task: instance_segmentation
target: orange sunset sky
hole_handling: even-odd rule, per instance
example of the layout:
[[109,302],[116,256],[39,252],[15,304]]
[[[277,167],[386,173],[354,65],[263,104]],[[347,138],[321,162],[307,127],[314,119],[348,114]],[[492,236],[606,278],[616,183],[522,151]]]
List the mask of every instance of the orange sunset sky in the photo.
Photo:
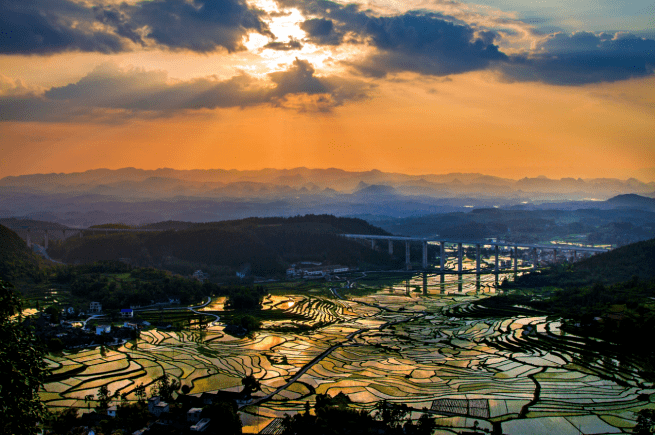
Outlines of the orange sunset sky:
[[515,0],[487,0],[483,2],[431,1],[337,3],[317,0],[160,0],[144,1],[10,0],[0,5],[0,177],[33,173],[82,171],[94,168],[207,168],[244,169],[305,167],[419,173],[477,172],[513,178],[528,176],[636,178],[655,182],[655,101],[653,5],[647,1],[624,5],[600,0],[594,5],[547,0],[542,7]]

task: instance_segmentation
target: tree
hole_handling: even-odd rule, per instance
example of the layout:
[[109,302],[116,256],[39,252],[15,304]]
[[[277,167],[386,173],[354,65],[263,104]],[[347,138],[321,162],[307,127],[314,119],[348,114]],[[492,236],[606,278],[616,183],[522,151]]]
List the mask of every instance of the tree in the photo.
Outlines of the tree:
[[180,381],[176,379],[171,379],[168,374],[165,374],[157,378],[153,395],[160,397],[162,401],[169,402],[173,400],[173,393],[179,390],[181,385]]
[[62,411],[53,413],[48,417],[47,427],[48,426],[57,434],[61,434],[66,433],[73,427],[77,426],[78,419],[77,410],[76,408],[67,408]]
[[137,398],[138,403],[145,403],[146,395],[146,387],[142,384],[137,385],[134,390],[135,395]]
[[261,389],[261,385],[259,381],[251,374],[242,379],[242,383],[244,386],[242,393],[243,397],[249,398],[253,392],[259,391]]
[[655,410],[651,409],[643,409],[638,412],[637,419],[637,425],[633,428],[633,433],[639,435],[647,435],[654,433],[655,429]]
[[102,385],[98,390],[98,400],[97,398],[98,405],[96,406],[96,410],[103,413],[107,411],[109,404],[113,397],[110,393],[109,389],[106,385]]
[[12,289],[13,285],[0,280],[0,344],[0,433],[29,434],[37,432],[37,424],[43,421],[46,414],[45,406],[40,402],[38,393],[43,384],[48,373],[47,366],[44,360],[44,350],[38,342],[30,329],[20,324],[21,317],[12,317],[23,310],[19,299]]
[[204,408],[201,414],[201,418],[211,418],[214,423],[209,432],[222,435],[236,435],[242,433],[242,424],[238,412],[236,402],[232,401],[218,401]]

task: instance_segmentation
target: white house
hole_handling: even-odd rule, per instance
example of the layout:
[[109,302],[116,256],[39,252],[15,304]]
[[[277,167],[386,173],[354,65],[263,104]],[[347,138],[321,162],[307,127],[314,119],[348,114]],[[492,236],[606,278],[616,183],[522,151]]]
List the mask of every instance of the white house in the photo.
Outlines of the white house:
[[101,303],[97,302],[91,302],[90,305],[89,312],[92,313],[98,313],[102,311],[102,307]]
[[201,408],[191,408],[187,413],[187,420],[188,422],[197,423],[201,420],[201,416],[202,410]]
[[169,406],[166,402],[162,402],[159,396],[155,396],[148,400],[148,409],[150,413],[158,417],[162,414],[169,412]]
[[130,308],[126,308],[128,309],[121,309],[121,316],[125,318],[132,318],[134,313],[132,309]]

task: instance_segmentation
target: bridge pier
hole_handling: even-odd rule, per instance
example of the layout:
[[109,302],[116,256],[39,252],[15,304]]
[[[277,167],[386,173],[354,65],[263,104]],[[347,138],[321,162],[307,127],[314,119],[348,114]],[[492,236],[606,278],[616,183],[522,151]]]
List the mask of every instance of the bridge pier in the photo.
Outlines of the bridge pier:
[[576,262],[577,260],[577,252],[575,249],[573,252],[573,262]]
[[388,243],[388,249],[389,255],[393,255],[393,240],[389,240]]
[[31,238],[30,231],[31,230],[27,229],[27,235],[26,239],[27,247],[30,248],[31,248]]
[[497,245],[495,245],[495,264],[494,268],[496,276],[499,272],[499,246]]
[[537,249],[535,248],[533,248],[533,269],[536,270],[538,265],[538,258]]
[[481,262],[481,246],[480,244],[476,244],[476,273],[479,274],[481,270],[480,266]]
[[426,241],[425,240],[422,244],[422,267],[423,269],[427,269],[428,265],[428,245]]
[[462,273],[463,263],[462,261],[463,257],[463,253],[462,244],[461,242],[457,244],[458,246],[458,272]]
[[377,240],[373,239],[371,241],[371,249],[374,250],[376,249],[376,241]]
[[446,254],[445,249],[445,242],[441,241],[443,242],[440,242],[440,270],[443,272],[445,268],[445,258]]
[[442,273],[440,276],[440,292],[441,294],[445,294],[445,275]]
[[408,241],[406,241],[405,244],[406,268],[409,270],[411,266],[410,257],[410,245]]
[[423,280],[423,293],[424,295],[428,295],[428,290],[427,288],[428,284],[427,272],[423,272],[422,276]]
[[557,251],[558,253],[557,249],[554,249],[553,254],[553,263],[556,263],[557,261]]
[[48,247],[48,244],[49,240],[48,235],[48,231],[46,228],[45,233],[44,243],[44,247],[47,251]]
[[514,272],[516,275],[518,268],[518,248],[515,244],[514,249],[514,265],[513,263]]

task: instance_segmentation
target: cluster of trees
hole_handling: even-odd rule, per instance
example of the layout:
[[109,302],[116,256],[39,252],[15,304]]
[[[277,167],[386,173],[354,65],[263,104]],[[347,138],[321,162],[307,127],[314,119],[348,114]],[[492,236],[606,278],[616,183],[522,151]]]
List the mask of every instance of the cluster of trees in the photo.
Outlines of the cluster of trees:
[[[118,309],[133,305],[148,305],[153,302],[166,302],[170,299],[179,299],[181,304],[186,305],[200,300],[208,296],[227,296],[226,306],[236,310],[253,310],[261,307],[261,302],[266,293],[262,286],[250,287],[239,285],[222,286],[211,282],[204,282],[173,275],[169,272],[150,268],[137,268],[115,261],[103,261],[90,264],[60,266],[49,269],[46,274],[53,282],[70,288],[72,294],[76,299],[84,301],[97,301],[102,303],[104,309]],[[58,309],[53,307],[51,311],[57,316]],[[116,274],[126,275],[119,279]]]
[[127,259],[133,264],[141,266],[172,267],[179,271],[186,268],[192,269],[202,264],[214,267],[228,267],[233,273],[249,263],[254,275],[280,275],[285,273],[286,264],[302,260],[312,260],[354,266],[365,263],[389,267],[398,265],[387,253],[375,251],[365,244],[343,238],[338,234],[357,233],[383,235],[388,233],[359,219],[339,218],[328,215],[310,215],[290,218],[253,218],[240,220],[192,225],[185,229],[165,231],[154,233],[116,233],[69,239],[60,243],[53,243],[48,253],[52,256],[69,263]]
[[47,365],[44,360],[45,353],[43,348],[30,329],[22,325],[15,317],[20,315],[22,307],[19,297],[14,291],[12,285],[0,279],[0,348],[0,433],[9,434],[32,434],[37,432],[37,424],[42,421],[46,414],[45,406],[40,402],[39,391],[48,374]]
[[416,421],[410,420],[411,410],[406,404],[391,404],[385,401],[380,402],[373,413],[355,410],[349,407],[350,401],[346,394],[340,393],[334,397],[324,394],[317,395],[313,415],[307,401],[304,413],[299,413],[292,417],[287,415],[284,421],[284,435],[303,435],[311,433],[317,435],[329,435],[343,433],[355,435],[359,434],[418,435],[431,435],[436,427],[435,420],[425,413]]
[[28,249],[26,244],[16,233],[0,224],[0,278],[9,282],[21,282],[25,281],[40,282],[45,278],[45,274],[39,269],[39,258]]

